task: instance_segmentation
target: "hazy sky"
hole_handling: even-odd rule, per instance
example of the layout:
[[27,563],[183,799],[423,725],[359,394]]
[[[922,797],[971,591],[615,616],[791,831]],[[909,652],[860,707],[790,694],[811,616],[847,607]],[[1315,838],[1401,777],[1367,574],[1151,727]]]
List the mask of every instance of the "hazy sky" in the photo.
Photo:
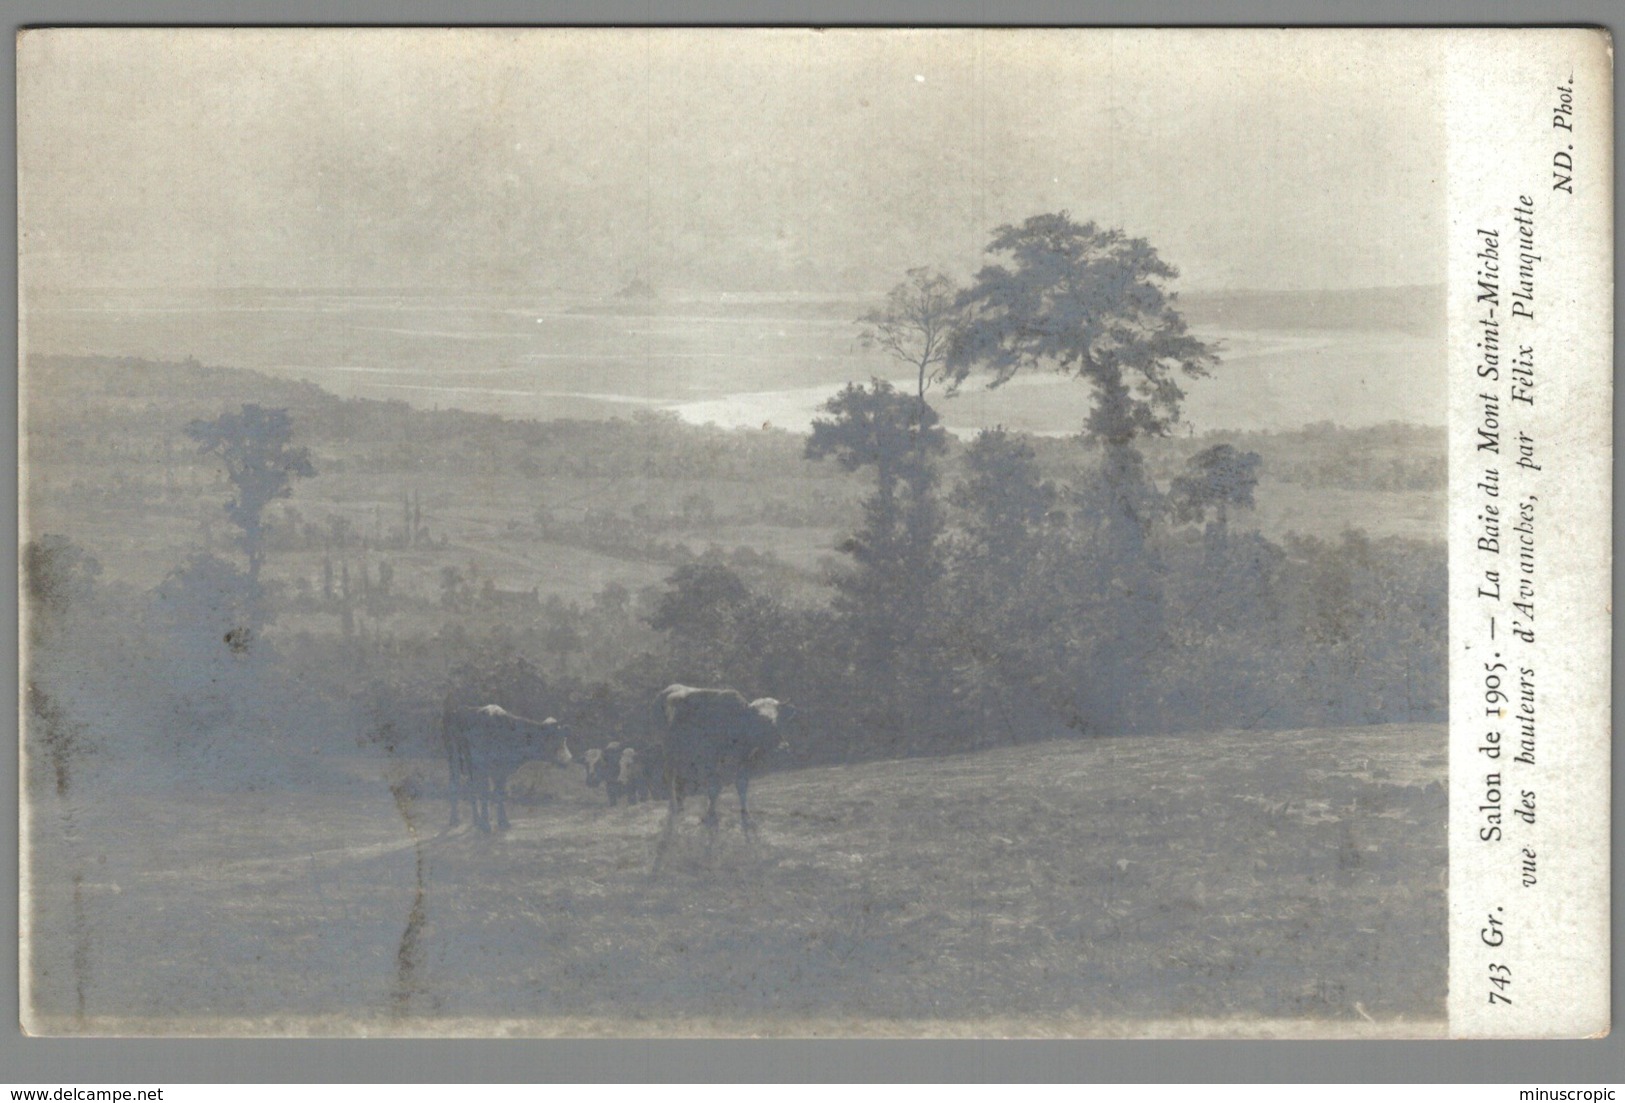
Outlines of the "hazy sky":
[[24,279],[31,286],[245,286],[613,289],[636,275],[662,288],[884,289],[914,264],[972,272],[993,226],[1057,208],[1150,238],[1191,288],[1337,288],[1443,282],[1445,148],[1435,49],[1414,32],[1259,32],[199,31],[33,31],[19,49],[19,116]]

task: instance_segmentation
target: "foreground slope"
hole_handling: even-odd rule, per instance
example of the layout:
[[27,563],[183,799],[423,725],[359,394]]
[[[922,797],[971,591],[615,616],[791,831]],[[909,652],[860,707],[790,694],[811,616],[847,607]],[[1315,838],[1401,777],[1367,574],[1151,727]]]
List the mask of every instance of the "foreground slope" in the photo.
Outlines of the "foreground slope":
[[357,780],[300,789],[177,790],[35,797],[34,990],[24,1018],[40,1031],[421,1033],[425,1032],[826,1034],[830,1033],[1079,1034],[1225,1032],[1431,1034],[1441,1030],[1445,991],[1445,739],[1442,725],[1280,732],[1223,733],[1060,742],[960,756],[779,772],[752,789],[760,831],[743,836],[725,796],[723,829],[708,836],[691,802],[663,868],[652,869],[663,806],[606,807],[578,772],[528,768],[507,836],[448,831],[437,763],[403,758],[351,762]]

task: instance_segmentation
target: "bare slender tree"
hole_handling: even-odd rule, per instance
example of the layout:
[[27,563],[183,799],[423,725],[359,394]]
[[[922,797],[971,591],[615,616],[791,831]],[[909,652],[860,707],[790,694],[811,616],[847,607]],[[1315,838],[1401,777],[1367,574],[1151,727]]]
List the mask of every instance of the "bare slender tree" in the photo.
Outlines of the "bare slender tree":
[[925,396],[930,387],[943,379],[947,353],[958,313],[955,306],[960,291],[946,275],[925,267],[909,269],[906,279],[892,288],[883,304],[857,319],[863,329],[859,337],[865,347],[878,349],[912,368],[916,375],[916,394],[922,415],[926,404]]

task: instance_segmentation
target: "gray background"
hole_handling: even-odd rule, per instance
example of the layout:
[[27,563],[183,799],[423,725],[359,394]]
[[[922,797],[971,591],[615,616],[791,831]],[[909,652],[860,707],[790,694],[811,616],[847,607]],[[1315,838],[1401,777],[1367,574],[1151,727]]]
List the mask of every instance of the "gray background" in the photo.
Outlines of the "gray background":
[[[14,1025],[0,1034],[0,1084],[52,1086],[207,1082],[722,1081],[1442,1082],[1537,1085],[1625,1083],[1625,1039],[1586,1042],[1117,1042],[880,1041],[199,1041],[25,1039]],[[85,24],[638,24],[821,24],[1199,25],[1516,24],[1618,26],[1624,5],[1618,2],[1484,4],[1443,0],[1366,2],[1355,6],[1305,0],[1137,3],[1131,8],[1103,0],[983,3],[906,0],[636,2],[521,3],[516,0],[354,0],[341,6],[312,2],[153,0],[138,4],[108,0],[0,0],[8,27]],[[0,754],[0,895],[4,900],[3,930],[13,946],[17,929],[17,756]],[[5,192],[14,208],[14,54],[6,49],[0,86]],[[15,455],[16,378],[0,382],[0,432]],[[16,576],[16,486],[6,483],[0,521],[11,528],[6,554]],[[0,954],[0,991],[17,992],[17,955]],[[0,297],[16,303],[15,266],[6,265]],[[15,222],[5,222],[4,247],[15,258]],[[3,326],[15,346],[15,313],[7,309]],[[15,702],[14,664],[0,669]],[[0,595],[14,619],[16,594],[9,586]],[[1622,850],[1621,817],[1615,815],[1614,855]],[[1615,949],[1614,1005],[1622,985]],[[1622,913],[1616,882],[1613,915]],[[1615,88],[1616,140],[1621,113]],[[1623,764],[1615,760],[1616,794]]]

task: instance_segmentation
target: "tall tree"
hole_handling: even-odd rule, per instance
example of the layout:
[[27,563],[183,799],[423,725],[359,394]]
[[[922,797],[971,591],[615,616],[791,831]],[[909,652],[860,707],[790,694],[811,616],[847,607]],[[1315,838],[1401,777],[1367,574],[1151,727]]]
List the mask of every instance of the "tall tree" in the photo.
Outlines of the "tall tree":
[[[937,478],[933,457],[946,449],[946,436],[933,409],[926,405],[923,411],[886,381],[876,379],[867,388],[852,383],[824,404],[823,411],[832,417],[815,419],[804,454],[810,459],[833,457],[843,469],[853,472],[873,467],[876,477],[876,492],[865,502],[865,521],[846,548],[871,575],[899,576],[892,581],[903,584],[909,575],[929,575],[935,568],[935,540],[942,526],[932,493]],[[929,578],[922,577],[894,592],[899,600]]]
[[1144,722],[1154,698],[1153,655],[1165,645],[1161,566],[1148,543],[1149,529],[1165,504],[1146,474],[1137,439],[1165,434],[1177,423],[1184,395],[1179,379],[1208,375],[1218,360],[1212,348],[1190,334],[1167,286],[1178,274],[1146,240],[1071,218],[1064,210],[997,228],[986,251],[1001,261],[985,266],[957,302],[964,314],[950,344],[945,370],[951,387],[959,387],[975,370],[991,375],[990,386],[1000,386],[1024,371],[1047,370],[1077,379],[1092,390],[1092,406],[1083,426],[1086,438],[1101,447],[1103,463],[1099,486],[1082,498],[1080,512],[1096,521],[1095,530],[1079,543],[1089,562],[1079,565],[1074,626],[1080,640],[1071,676],[1088,713],[1085,725],[1115,731]]
[[231,521],[242,530],[240,542],[247,558],[249,577],[256,585],[265,553],[264,509],[271,501],[291,496],[293,479],[315,476],[307,448],[292,446],[292,424],[287,410],[245,404],[238,413],[226,413],[212,420],[193,420],[186,431],[203,453],[219,455],[237,494],[224,506]]
[[883,305],[864,314],[858,321],[863,328],[859,337],[865,346],[883,351],[915,371],[917,404],[922,416],[926,408],[926,394],[930,387],[941,380],[957,312],[956,306],[959,290],[947,276],[928,268],[921,267],[908,270],[906,279],[893,287]]
[[1035,730],[1052,730],[1054,718],[1068,719],[1067,707],[1050,699],[1056,696],[1046,676],[1057,665],[1055,621],[1064,620],[1061,598],[1067,592],[1052,585],[1057,574],[1067,577],[1077,572],[1078,563],[1065,554],[1071,548],[1052,549],[1061,519],[1055,508],[1059,498],[1055,486],[1043,479],[1032,445],[1001,427],[981,431],[964,452],[963,477],[948,499],[959,511],[957,534],[951,543],[948,603],[956,702],[975,726],[969,735],[974,745],[1022,738]]
[[863,523],[841,548],[855,560],[856,570],[838,577],[835,607],[846,623],[859,672],[866,679],[880,736],[900,747],[914,737],[915,703],[931,693],[925,680],[930,664],[922,659],[918,647],[931,607],[931,597],[943,571],[939,541],[943,521],[933,492],[937,476],[934,457],[946,449],[946,434],[938,425],[935,411],[879,379],[866,388],[852,383],[822,406],[831,417],[816,419],[804,453],[810,459],[832,457],[847,471],[874,468],[877,489],[863,504]]
[[1049,370],[1078,379],[1093,389],[1093,406],[1084,424],[1086,435],[1103,446],[1110,505],[1108,523],[1143,533],[1155,509],[1135,443],[1138,437],[1164,435],[1178,420],[1184,395],[1178,378],[1207,376],[1218,361],[1213,348],[1190,334],[1166,285],[1178,275],[1145,239],[1128,237],[1123,231],[1077,222],[1064,212],[1034,216],[1019,225],[1000,226],[986,250],[1005,261],[984,267],[956,304],[965,313],[946,354],[945,373],[954,388],[979,369],[991,375],[990,386],[1001,386],[1023,370]]

